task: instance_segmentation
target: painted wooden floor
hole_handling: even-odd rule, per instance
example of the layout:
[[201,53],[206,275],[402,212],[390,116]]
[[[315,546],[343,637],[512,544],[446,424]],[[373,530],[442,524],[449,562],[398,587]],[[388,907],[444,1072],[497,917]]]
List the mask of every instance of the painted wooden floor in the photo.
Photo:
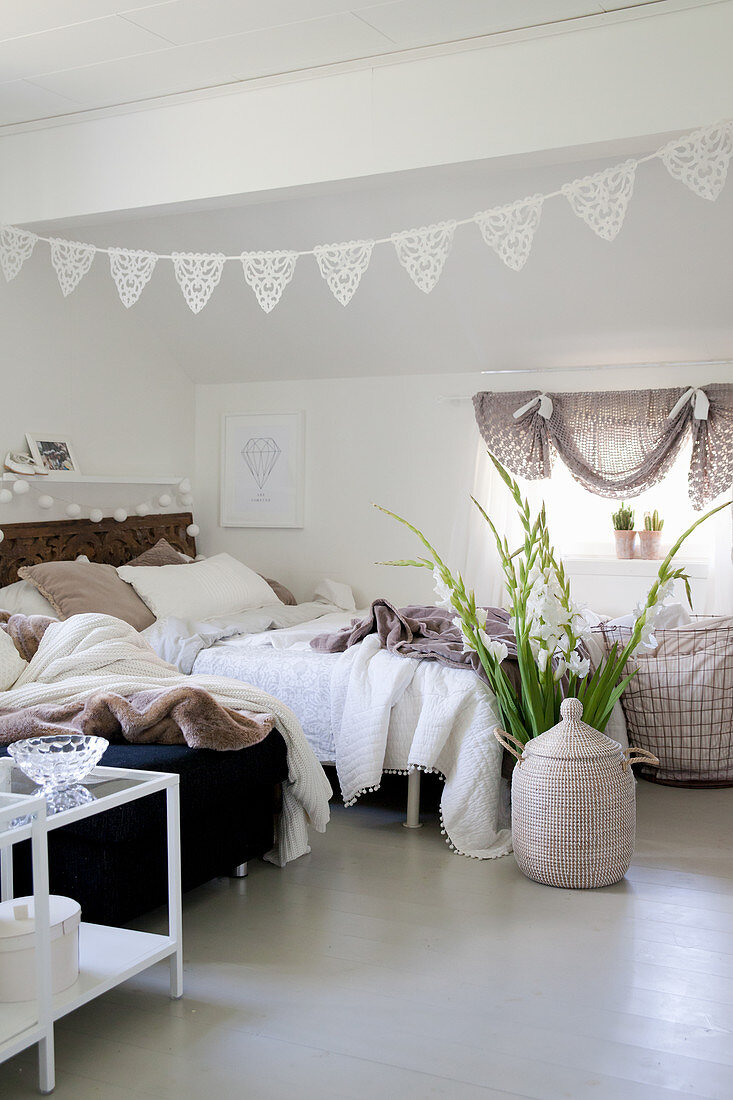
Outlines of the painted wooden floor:
[[[434,816],[419,833],[401,829],[399,803],[386,794],[348,811],[336,807],[327,835],[314,838],[314,853],[283,871],[258,862],[246,881],[219,880],[185,898],[186,998],[174,1004],[166,996],[167,970],[159,967],[71,1016],[57,1027],[58,1100],[152,1096],[163,1098],[452,1098],[507,1097],[669,1100],[675,1096],[733,1099],[733,791],[685,791],[638,783],[638,851],[626,882],[599,892],[562,892],[532,884],[520,875],[511,857],[486,864],[452,855],[439,835]],[[31,1051],[0,1067],[0,1097],[7,1100],[35,1095],[35,1057]]]

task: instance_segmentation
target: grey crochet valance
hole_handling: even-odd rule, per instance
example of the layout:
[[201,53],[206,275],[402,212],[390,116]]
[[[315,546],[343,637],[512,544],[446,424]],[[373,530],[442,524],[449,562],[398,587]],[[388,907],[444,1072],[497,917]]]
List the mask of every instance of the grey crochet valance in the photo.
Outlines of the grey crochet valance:
[[530,481],[550,477],[555,456],[559,456],[577,480],[593,494],[614,498],[635,497],[659,482],[670,469],[685,441],[692,435],[692,454],[689,475],[689,494],[694,508],[700,510],[733,485],[733,384],[714,384],[699,388],[566,393],[542,393],[535,391],[502,393],[484,392],[473,396],[477,425],[489,449],[513,473]]

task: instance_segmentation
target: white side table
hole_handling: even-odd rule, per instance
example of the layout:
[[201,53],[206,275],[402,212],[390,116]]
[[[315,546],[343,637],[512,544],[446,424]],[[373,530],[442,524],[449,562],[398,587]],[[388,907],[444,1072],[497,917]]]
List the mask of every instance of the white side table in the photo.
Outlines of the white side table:
[[[46,1071],[41,1066],[40,1087],[43,1093],[54,1088],[52,1023],[56,1020],[158,962],[169,958],[171,998],[180,998],[183,994],[182,919],[180,838],[179,775],[97,766],[82,783],[92,796],[90,801],[48,814],[38,814],[43,853],[40,859],[46,869],[45,892],[48,898],[47,857],[47,833],[65,825],[162,791],[166,791],[168,875],[168,935],[81,922],[80,930],[80,972],[77,981],[69,988],[50,998],[49,1020],[50,1054]],[[15,765],[11,758],[0,758],[0,791],[16,797],[34,793],[38,790]],[[0,848],[0,891],[3,901],[13,897],[12,845]],[[25,1005],[0,1005],[0,1040],[6,1015],[16,1018],[9,1026],[16,1026],[24,1013],[37,1015],[32,1001],[29,1008]],[[0,1045],[0,1061],[8,1056]],[[31,834],[24,828],[22,839]],[[50,949],[49,945],[49,983],[50,987]]]
[[13,845],[27,839],[31,839],[34,907],[36,926],[36,998],[28,1002],[0,1005],[0,1063],[32,1045],[39,1044],[39,1085],[42,1092],[50,1092],[54,1086],[53,1024],[51,1002],[51,958],[46,820],[46,804],[43,797],[0,792],[0,856],[5,864],[10,861]]

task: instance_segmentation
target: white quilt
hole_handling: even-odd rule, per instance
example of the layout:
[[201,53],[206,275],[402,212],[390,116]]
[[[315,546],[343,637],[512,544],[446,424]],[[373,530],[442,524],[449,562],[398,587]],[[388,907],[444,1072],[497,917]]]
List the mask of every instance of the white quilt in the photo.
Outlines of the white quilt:
[[101,690],[114,692],[124,697],[156,687],[164,688],[193,683],[209,692],[220,704],[235,710],[273,713],[287,746],[289,779],[283,786],[283,804],[277,828],[276,845],[267,858],[281,866],[309,851],[307,825],[311,824],[318,831],[324,831],[329,818],[330,786],[322,768],[305,738],[296,716],[283,703],[259,689],[233,680],[219,677],[185,676],[156,655],[144,639],[131,626],[107,615],[85,614],[52,624],[46,631],[36,654],[10,690],[0,693],[0,708],[5,710],[51,703],[80,702]]
[[502,813],[501,748],[492,733],[499,721],[492,692],[471,672],[450,668],[431,661],[414,661],[381,650],[377,636],[369,636],[360,644],[345,651],[335,662],[332,678],[332,724],[336,748],[336,764],[345,803],[351,804],[365,791],[379,786],[383,771],[421,770],[439,772],[445,779],[440,803],[442,826],[452,846],[460,853],[482,859],[495,858],[511,852],[511,833]]
[[[493,695],[471,671],[448,668],[435,662],[411,660],[382,650],[375,635],[340,654],[322,654],[309,648],[310,639],[325,630],[331,632],[347,624],[352,616],[332,613],[327,618],[248,636],[230,637],[199,652],[194,669],[253,679],[275,694],[284,695],[299,714],[312,744],[325,752],[321,759],[335,760],[344,800],[350,806],[365,792],[379,787],[383,772],[407,772],[414,768],[441,773],[446,779],[440,804],[443,828],[451,845],[460,853],[480,858],[494,858],[512,851],[509,824],[505,810],[506,786],[500,778],[502,751],[491,732],[498,723]],[[324,705],[331,708],[324,718]]]

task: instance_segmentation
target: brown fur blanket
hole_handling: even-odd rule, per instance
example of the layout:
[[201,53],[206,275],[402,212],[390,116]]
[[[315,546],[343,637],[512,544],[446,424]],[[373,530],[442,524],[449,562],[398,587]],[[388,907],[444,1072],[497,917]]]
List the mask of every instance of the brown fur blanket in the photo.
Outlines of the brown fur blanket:
[[13,711],[0,711],[0,744],[8,744],[31,737],[73,732],[102,736],[113,742],[180,744],[223,751],[245,748],[264,739],[276,723],[273,715],[237,712],[221,706],[209,693],[198,687],[184,685],[166,689],[155,689],[134,694],[127,698],[108,692],[95,693],[82,704],[72,703],[31,707]]
[[33,658],[45,631],[54,621],[50,618],[36,615],[30,616],[19,614],[13,614],[0,610],[0,628],[10,636],[19,654],[24,660],[29,661]]

